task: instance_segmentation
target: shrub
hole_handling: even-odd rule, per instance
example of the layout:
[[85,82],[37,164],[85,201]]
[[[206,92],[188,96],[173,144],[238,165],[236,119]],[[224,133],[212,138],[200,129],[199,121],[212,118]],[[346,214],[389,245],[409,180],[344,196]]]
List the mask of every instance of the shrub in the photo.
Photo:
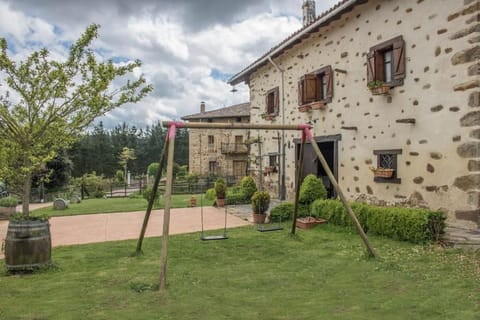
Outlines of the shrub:
[[300,187],[299,202],[303,204],[309,205],[318,199],[326,199],[327,195],[327,191],[321,179],[317,178],[315,175],[311,174],[306,176]]
[[125,182],[124,181],[124,171],[120,170],[117,170],[115,174],[116,180],[121,183]]
[[230,192],[230,189],[228,193],[227,191],[226,202],[226,204],[229,205],[241,204],[248,203],[250,203],[245,201],[245,195],[241,192]]
[[208,200],[212,200],[211,201],[215,200],[216,195],[215,190],[214,188],[211,188],[207,190],[205,194],[205,198]]
[[214,189],[215,188],[216,197],[219,199],[225,199],[227,190],[227,188],[225,180],[221,178],[219,178],[215,183]]
[[[407,241],[415,243],[424,243],[438,240],[440,236],[444,231],[446,217],[442,212],[423,209],[396,207],[381,207],[369,205],[361,203],[352,203],[351,206],[364,230],[368,233],[385,236],[398,240]],[[312,206],[312,211],[318,216],[327,219],[330,223],[343,226],[352,226],[351,220],[342,203],[337,200],[316,200]]]
[[246,176],[242,178],[240,185],[242,191],[246,199],[251,199],[251,198],[256,191],[258,190],[255,182],[252,176]]
[[294,207],[294,203],[292,202],[285,202],[276,206],[270,210],[270,219],[273,221],[281,220],[283,221],[292,219],[293,215]]
[[268,210],[270,202],[270,196],[268,192],[266,191],[258,191],[253,194],[251,201],[252,209],[255,214],[263,214]]
[[0,207],[16,207],[18,204],[18,199],[14,197],[10,196],[5,197],[1,198],[0,199]]
[[[153,188],[147,188],[143,191],[143,195],[142,193],[144,199],[148,201],[146,202],[150,201],[150,198],[152,194],[153,190]],[[154,201],[155,204],[158,204],[159,202],[160,197],[160,193],[161,192],[157,191]]]

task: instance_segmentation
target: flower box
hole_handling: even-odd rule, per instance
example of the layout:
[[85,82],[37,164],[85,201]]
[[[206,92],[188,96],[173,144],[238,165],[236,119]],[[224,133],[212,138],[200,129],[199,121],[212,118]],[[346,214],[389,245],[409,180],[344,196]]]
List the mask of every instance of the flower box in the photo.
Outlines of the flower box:
[[299,106],[298,109],[299,112],[307,112],[311,111],[312,107],[311,105],[301,105],[303,106]]
[[375,177],[386,178],[390,178],[393,176],[394,170],[395,169],[384,168],[378,167],[380,168],[370,168],[374,174]]
[[374,95],[384,95],[389,93],[390,89],[390,87],[386,85],[383,85],[378,87],[372,88],[370,90],[373,96]]
[[325,103],[322,101],[316,101],[318,102],[314,102],[310,104],[312,110],[318,110],[325,109]]

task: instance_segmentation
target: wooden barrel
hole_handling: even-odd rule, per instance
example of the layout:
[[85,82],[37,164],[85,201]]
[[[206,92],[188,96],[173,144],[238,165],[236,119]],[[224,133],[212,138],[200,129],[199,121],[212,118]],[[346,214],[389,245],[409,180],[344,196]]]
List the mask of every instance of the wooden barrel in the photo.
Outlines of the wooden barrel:
[[5,243],[5,262],[7,270],[12,271],[28,271],[51,263],[51,239],[49,225],[49,221],[32,220],[27,221],[9,221]]

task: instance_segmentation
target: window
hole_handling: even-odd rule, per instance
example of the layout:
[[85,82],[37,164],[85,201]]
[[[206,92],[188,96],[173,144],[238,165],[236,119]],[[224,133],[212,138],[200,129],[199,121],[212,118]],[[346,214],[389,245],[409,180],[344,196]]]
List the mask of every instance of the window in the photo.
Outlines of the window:
[[209,173],[212,174],[216,174],[217,164],[217,162],[215,161],[209,161]]
[[269,165],[270,167],[274,167],[277,166],[277,155],[275,154],[270,154],[269,157]]
[[214,137],[213,135],[209,135],[208,138],[208,151],[213,152],[214,150]]
[[397,37],[370,48],[369,52],[367,55],[367,79],[368,83],[376,80],[385,82],[387,84],[393,87],[403,85],[403,81],[405,77],[405,44],[401,35]]
[[327,66],[316,71],[310,74],[302,76],[298,84],[298,89],[299,99],[298,103],[301,105],[319,101],[327,103],[332,101],[333,93],[333,74],[331,66]]
[[379,177],[375,176],[374,179],[375,182],[386,183],[401,183],[401,179],[399,178],[398,171],[398,165],[397,156],[402,153],[402,149],[393,149],[391,150],[374,150],[373,154],[377,156],[377,168],[393,169],[393,175],[389,178]]
[[267,92],[266,97],[266,114],[273,114],[277,115],[279,112],[279,89],[280,88],[276,87]]

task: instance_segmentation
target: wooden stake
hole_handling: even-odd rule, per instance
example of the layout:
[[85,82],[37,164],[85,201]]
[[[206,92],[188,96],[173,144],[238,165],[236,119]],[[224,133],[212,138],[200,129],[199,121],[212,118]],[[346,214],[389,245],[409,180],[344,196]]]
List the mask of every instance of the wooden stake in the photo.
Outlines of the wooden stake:
[[353,223],[358,233],[362,239],[371,257],[377,257],[373,247],[370,243],[359,222],[344,195],[334,176],[329,167],[321,151],[308,128],[305,128],[304,131],[319,159],[323,168],[327,174],[331,183],[334,187]]
[[155,177],[153,187],[146,212],[144,218],[142,227],[137,244],[135,253],[139,255],[142,251],[142,246],[146,230],[151,213],[156,196],[158,191],[158,187],[167,153],[167,148],[169,143],[168,140],[168,130],[167,132],[167,136],[161,153],[158,171]]
[[167,140],[168,142],[168,154],[166,178],[165,203],[163,225],[161,255],[160,277],[160,281],[159,288],[160,292],[164,292],[166,289],[167,261],[168,255],[168,247],[169,227],[170,219],[171,199],[173,180],[173,172],[174,150],[174,143],[175,139],[176,127],[174,123],[169,127]]
[[297,169],[296,189],[295,192],[295,201],[294,206],[293,221],[292,225],[291,234],[295,234],[296,230],[296,221],[297,217],[300,188],[303,171],[304,154],[305,142],[305,131],[303,131],[302,134],[301,144],[300,151],[300,156]]

